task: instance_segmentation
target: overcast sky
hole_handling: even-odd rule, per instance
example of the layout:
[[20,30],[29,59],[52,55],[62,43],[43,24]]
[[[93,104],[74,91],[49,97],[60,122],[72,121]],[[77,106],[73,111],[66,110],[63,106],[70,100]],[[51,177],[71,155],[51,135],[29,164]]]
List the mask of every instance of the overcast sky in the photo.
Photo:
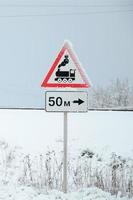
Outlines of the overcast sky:
[[120,1],[116,0],[101,0],[97,1],[81,0],[73,0],[63,1],[59,0],[47,1],[34,0],[30,1],[14,0],[7,1],[1,0],[0,3],[0,106],[15,106],[40,107],[44,106],[44,91],[40,86],[45,74],[47,73],[63,43],[66,38],[71,41],[75,50],[93,85],[93,86],[100,85],[106,86],[110,81],[118,77],[122,79],[128,78],[131,85],[133,85],[133,1],[125,0]]

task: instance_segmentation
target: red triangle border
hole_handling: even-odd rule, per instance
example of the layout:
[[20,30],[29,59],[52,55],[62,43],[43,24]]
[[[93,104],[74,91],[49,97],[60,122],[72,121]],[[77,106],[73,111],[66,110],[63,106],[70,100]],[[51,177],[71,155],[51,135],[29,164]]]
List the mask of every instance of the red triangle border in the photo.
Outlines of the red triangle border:
[[[57,87],[62,88],[68,88],[66,87],[75,88],[88,88],[90,87],[90,83],[88,81],[87,76],[86,78],[85,74],[80,66],[80,65],[76,56],[74,52],[68,42],[65,42],[65,43],[60,51],[50,69],[41,85],[41,87],[45,87],[46,88],[50,87],[51,88],[56,88],[54,87],[59,88]],[[81,84],[75,83],[70,83],[72,84],[68,83],[69,84],[63,83],[48,83],[49,80],[53,72],[57,66],[65,51],[66,49],[70,55],[70,56],[72,59],[81,76],[83,81],[85,82]]]

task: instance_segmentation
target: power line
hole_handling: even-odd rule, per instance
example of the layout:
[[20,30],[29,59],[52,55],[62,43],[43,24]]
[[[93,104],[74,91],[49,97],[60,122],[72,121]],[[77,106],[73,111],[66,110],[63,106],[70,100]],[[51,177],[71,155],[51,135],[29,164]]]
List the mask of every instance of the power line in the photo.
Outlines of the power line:
[[44,7],[49,8],[47,7],[58,8],[60,7],[63,8],[61,7],[65,8],[76,7],[74,8],[79,7],[79,8],[84,7],[86,7],[84,8],[89,7],[126,7],[133,6],[133,3],[128,4],[130,3],[126,4],[113,4],[115,5],[111,4],[88,4],[84,5],[86,4],[78,5],[69,4],[63,5],[65,4],[60,5],[62,4],[59,5],[55,4],[57,5],[47,4],[0,4],[0,7]]
[[119,13],[124,13],[124,12],[128,13],[132,13],[133,11],[133,9],[128,10],[130,9],[126,10],[114,10],[104,11],[100,11],[84,12],[79,12],[63,13],[57,13],[41,14],[30,14],[26,15],[28,14],[16,15],[0,15],[0,18],[18,18],[33,17],[41,17],[56,16],[67,16],[76,15],[74,16],[80,15],[78,16],[83,15],[98,14],[104,14]]

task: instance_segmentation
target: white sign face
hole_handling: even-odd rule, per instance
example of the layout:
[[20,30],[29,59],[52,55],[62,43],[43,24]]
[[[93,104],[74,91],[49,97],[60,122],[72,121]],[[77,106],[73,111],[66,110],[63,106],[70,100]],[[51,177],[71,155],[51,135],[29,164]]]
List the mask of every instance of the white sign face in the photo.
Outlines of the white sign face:
[[69,54],[68,50],[66,49],[63,54],[58,65],[54,70],[50,78],[49,79],[49,83],[58,83],[56,84],[60,83],[69,84],[74,83],[79,84],[77,83],[82,84],[84,84],[84,80],[82,79],[81,75],[76,66],[74,62]]
[[45,110],[48,112],[87,112],[88,110],[88,93],[83,91],[47,91],[45,94]]

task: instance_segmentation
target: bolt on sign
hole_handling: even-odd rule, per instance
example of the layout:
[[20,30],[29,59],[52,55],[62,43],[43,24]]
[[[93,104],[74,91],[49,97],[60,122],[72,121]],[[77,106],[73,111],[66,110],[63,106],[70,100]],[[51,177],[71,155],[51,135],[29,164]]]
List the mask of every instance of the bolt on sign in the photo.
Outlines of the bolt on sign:
[[79,61],[78,58],[75,53],[70,42],[66,41],[57,56],[49,71],[43,81],[41,86],[47,88],[89,88],[90,86],[90,82],[89,84],[88,78]]

